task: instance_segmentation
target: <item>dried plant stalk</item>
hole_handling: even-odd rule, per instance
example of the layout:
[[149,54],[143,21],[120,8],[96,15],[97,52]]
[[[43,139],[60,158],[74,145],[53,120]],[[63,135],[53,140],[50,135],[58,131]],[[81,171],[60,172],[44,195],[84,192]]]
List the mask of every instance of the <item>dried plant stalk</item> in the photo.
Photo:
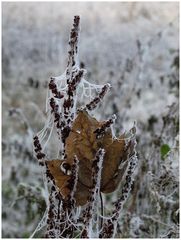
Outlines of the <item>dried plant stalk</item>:
[[[47,191],[47,201],[46,232],[45,237],[50,238],[72,238],[76,237],[89,238],[95,237],[106,238],[114,237],[118,220],[124,203],[128,197],[130,192],[133,179],[134,168],[137,162],[136,154],[135,127],[130,131],[116,138],[112,131],[116,116],[114,115],[106,121],[100,122],[88,114],[93,111],[103,99],[110,88],[110,84],[102,85],[95,85],[88,82],[84,79],[85,74],[85,70],[79,67],[78,54],[78,45],[80,26],[80,17],[75,15],[73,26],[70,35],[67,67],[65,73],[58,77],[54,77],[50,79],[47,106],[48,120],[43,130],[34,137],[34,150],[40,165],[43,167],[45,183]],[[100,213],[102,212],[100,194],[114,192],[122,178],[125,181],[120,196],[116,202],[111,216],[105,219]],[[62,143],[62,150],[63,154],[57,159],[49,160],[44,152],[51,135],[47,137],[47,133],[51,134],[53,128],[56,130],[59,139]],[[77,109],[78,93],[83,92],[82,96],[86,97],[85,88],[89,89],[90,94],[95,90],[96,94],[94,98],[90,95],[92,100],[79,110]],[[126,171],[126,178],[123,177]]]

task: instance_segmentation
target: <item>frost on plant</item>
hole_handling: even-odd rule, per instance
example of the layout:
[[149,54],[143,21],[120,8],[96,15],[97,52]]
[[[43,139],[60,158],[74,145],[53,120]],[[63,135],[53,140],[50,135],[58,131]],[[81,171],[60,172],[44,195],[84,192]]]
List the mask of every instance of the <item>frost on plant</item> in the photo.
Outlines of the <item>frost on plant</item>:
[[[39,163],[43,170],[43,176],[46,192],[46,201],[47,207],[43,217],[32,236],[45,225],[46,227],[45,237],[50,238],[72,238],[76,237],[87,238],[110,238],[115,236],[117,227],[117,223],[120,216],[123,205],[128,197],[132,186],[134,170],[137,163],[136,150],[135,151],[136,142],[135,138],[136,128],[135,126],[128,132],[116,137],[113,128],[116,116],[114,115],[105,121],[99,121],[93,117],[92,112],[103,100],[106,94],[110,89],[110,84],[100,85],[92,84],[85,80],[86,70],[79,67],[78,50],[78,46],[80,27],[80,17],[75,15],[73,26],[70,35],[68,57],[68,63],[65,71],[61,76],[53,77],[50,79],[46,102],[47,120],[44,127],[34,138],[34,150]],[[122,185],[118,198],[115,202],[110,211],[108,216],[104,216],[104,204],[102,200],[102,194],[110,193],[116,190],[121,181]],[[57,151],[54,156],[49,157],[48,150],[48,146],[53,139],[52,135],[55,130],[58,138]]]

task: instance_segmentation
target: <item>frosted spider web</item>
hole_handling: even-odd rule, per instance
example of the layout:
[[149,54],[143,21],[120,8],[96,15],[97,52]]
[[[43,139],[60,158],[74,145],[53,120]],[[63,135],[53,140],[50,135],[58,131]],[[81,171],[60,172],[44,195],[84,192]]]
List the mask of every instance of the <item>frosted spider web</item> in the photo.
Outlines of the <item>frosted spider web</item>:
[[[51,140],[52,135],[53,131],[57,131],[58,135],[57,136],[59,143],[58,148],[63,147],[61,136],[61,131],[57,129],[52,111],[50,104],[50,100],[53,99],[55,104],[57,106],[57,112],[61,117],[61,121],[66,121],[67,118],[72,118],[72,122],[70,124],[70,128],[77,115],[78,104],[83,103],[88,103],[94,100],[95,96],[99,95],[105,85],[92,84],[85,79],[85,75],[86,73],[85,69],[80,69],[79,64],[78,55],[78,51],[74,56],[75,61],[75,65],[73,67],[67,66],[66,71],[62,75],[52,78],[57,90],[64,97],[60,98],[55,96],[50,88],[47,89],[46,104],[46,110],[47,118],[44,126],[42,130],[36,134],[42,147],[42,151],[46,153],[48,152],[47,149]],[[100,218],[105,219],[111,219],[111,217],[102,216],[99,212],[100,203],[100,199],[96,195],[99,191],[100,186],[100,181],[98,181],[99,185],[95,188],[94,196],[96,200],[96,206],[94,206],[97,210],[98,216],[90,220],[89,224],[88,233],[89,237],[99,237],[99,224]],[[70,109],[67,114],[68,115],[64,114],[64,101],[68,96],[68,78],[76,75],[79,71],[83,71],[83,76],[81,76],[80,81],[77,85],[73,95],[73,105]],[[43,178],[44,186],[43,194],[45,198],[47,206],[46,210],[41,220],[35,230],[31,236],[31,238],[46,225],[48,214],[49,204],[49,184],[46,177],[46,170],[44,166],[42,170],[43,174]],[[65,222],[55,222],[55,224],[59,224],[61,225],[67,223],[66,227],[70,224],[74,226],[79,231],[79,236],[84,226],[80,223],[75,224],[77,219],[79,218],[82,212],[82,207],[76,207],[73,211],[73,219],[67,214]],[[129,132],[124,134],[124,139],[117,139],[121,141],[124,140],[126,144],[135,137],[135,131],[136,127],[134,123],[133,127]],[[116,138],[112,124],[110,127],[112,134],[113,139]],[[59,230],[55,231],[55,236],[58,237],[62,236],[63,233],[57,232]],[[101,173],[102,165],[101,165],[99,173],[98,178],[101,179]],[[113,124],[116,119],[116,115],[112,116]],[[111,86],[110,84],[106,84],[108,91]],[[92,230],[93,227],[97,229],[94,233]],[[56,202],[55,196],[52,196],[54,202]],[[60,157],[58,151],[56,158]],[[100,164],[102,163],[103,159],[102,157]],[[46,155],[46,160],[49,160],[47,156]],[[56,186],[55,187],[57,191],[59,191]],[[99,102],[103,101],[101,98]],[[62,208],[60,205],[60,212]],[[84,109],[84,105],[83,107],[80,109]],[[69,74],[66,72],[69,71]],[[63,230],[66,231],[66,228]],[[70,55],[69,60],[70,62]]]

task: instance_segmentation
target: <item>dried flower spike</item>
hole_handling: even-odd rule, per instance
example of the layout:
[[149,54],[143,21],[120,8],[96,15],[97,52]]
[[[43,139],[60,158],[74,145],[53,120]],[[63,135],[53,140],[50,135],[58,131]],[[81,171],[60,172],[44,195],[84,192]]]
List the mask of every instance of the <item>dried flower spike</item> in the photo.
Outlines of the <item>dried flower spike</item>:
[[[116,226],[123,204],[127,198],[131,188],[133,174],[136,161],[135,143],[134,139],[135,133],[135,127],[127,134],[123,134],[118,137],[114,137],[112,129],[116,116],[114,115],[106,121],[99,121],[90,115],[93,110],[99,105],[110,88],[110,84],[100,85],[91,84],[84,79],[85,74],[85,70],[79,68],[78,53],[78,45],[80,26],[80,17],[75,15],[73,26],[71,30],[69,43],[68,62],[66,70],[64,74],[58,77],[51,78],[49,84],[49,92],[47,101],[48,119],[44,129],[34,138],[34,150],[39,163],[44,169],[44,174],[45,184],[49,184],[49,196],[47,200],[47,213],[46,222],[47,228],[45,236],[49,238],[70,238],[75,237],[77,232],[81,238],[101,237],[113,237],[115,232]],[[122,194],[116,202],[111,217],[107,220],[103,221],[103,216],[99,215],[101,205],[100,194],[113,192],[118,188],[120,181],[125,181],[121,192]],[[63,152],[62,157],[49,160],[45,158],[45,154],[41,151],[45,149],[44,142],[48,143],[50,136],[48,136],[48,140],[44,141],[50,129],[55,129],[58,137],[62,144],[62,150],[58,144],[57,148]],[[77,108],[77,104],[80,92],[82,92],[82,97],[86,96],[85,89],[89,89],[90,96],[92,100],[79,110]],[[91,94],[94,89],[97,96],[93,98]]]

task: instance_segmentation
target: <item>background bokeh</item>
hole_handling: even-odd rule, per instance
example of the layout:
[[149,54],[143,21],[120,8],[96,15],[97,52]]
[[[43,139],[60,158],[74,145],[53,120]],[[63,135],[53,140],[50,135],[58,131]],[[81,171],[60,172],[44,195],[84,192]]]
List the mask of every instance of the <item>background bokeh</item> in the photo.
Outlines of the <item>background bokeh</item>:
[[[2,140],[3,167],[2,178],[2,219],[2,229],[3,237],[29,237],[43,214],[45,207],[41,172],[36,161],[33,156],[32,143],[32,136],[42,128],[46,118],[45,107],[47,84],[51,76],[56,76],[62,74],[66,66],[69,34],[74,15],[81,15],[81,35],[79,47],[79,58],[81,63],[87,71],[87,80],[93,83],[103,84],[107,82],[111,83],[112,89],[102,104],[95,112],[96,118],[105,119],[114,113],[118,114],[115,126],[117,133],[127,130],[137,121],[137,148],[139,159],[139,163],[131,196],[123,210],[118,231],[118,236],[127,238],[136,237],[141,238],[178,237],[179,227],[178,211],[179,205],[178,178],[178,136],[179,128],[178,113],[179,81],[179,4],[175,2],[154,2],[150,3],[124,2],[36,2],[19,2],[13,3],[3,2],[2,7],[2,131],[3,135]],[[110,196],[110,208],[119,193],[119,190]]]

